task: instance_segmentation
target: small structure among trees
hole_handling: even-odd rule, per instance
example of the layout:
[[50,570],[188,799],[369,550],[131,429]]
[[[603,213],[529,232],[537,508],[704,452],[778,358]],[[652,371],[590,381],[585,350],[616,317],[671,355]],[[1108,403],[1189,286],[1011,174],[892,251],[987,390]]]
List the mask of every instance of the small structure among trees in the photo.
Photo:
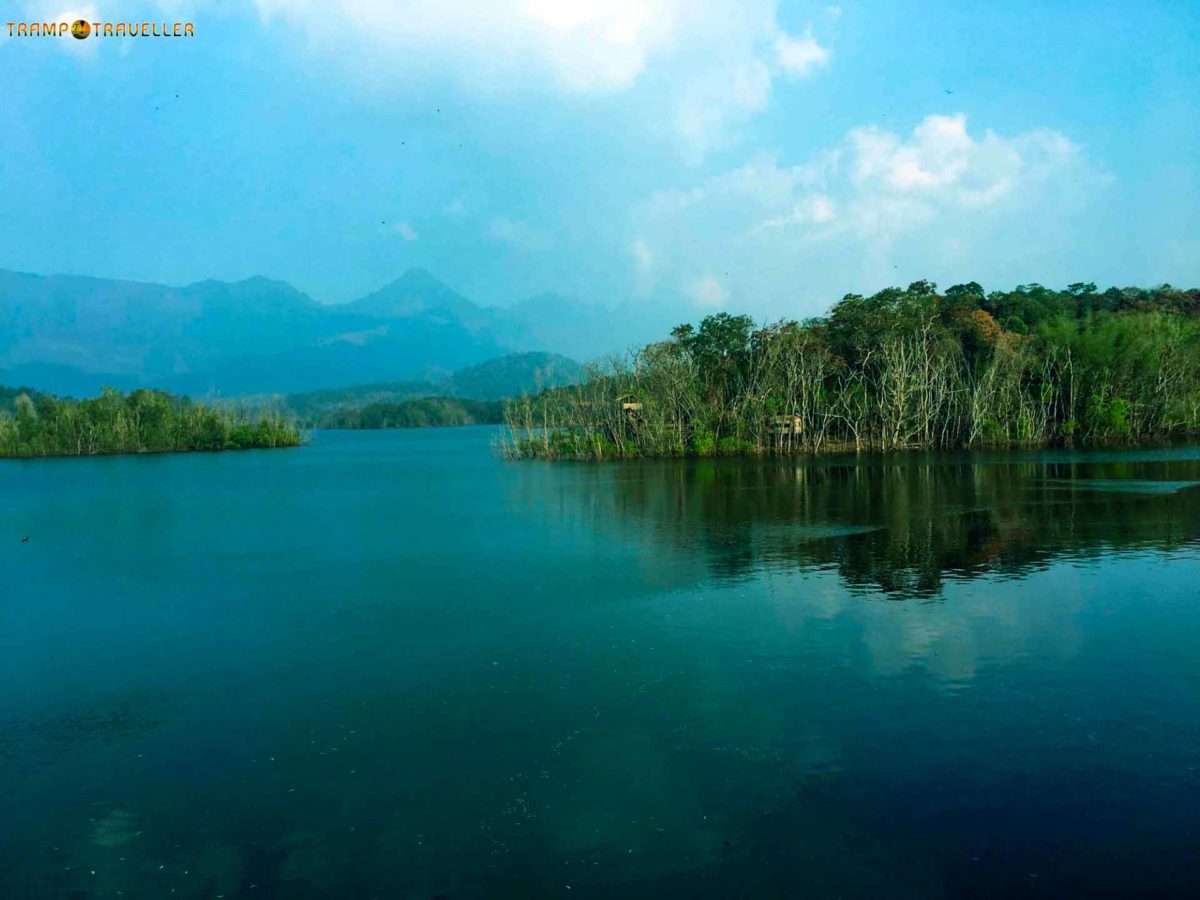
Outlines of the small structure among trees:
[[750,317],[720,313],[672,330],[671,337],[589,370],[582,382],[510,403],[506,410],[508,455],[559,458],[616,458],[1119,443],[1200,434],[1200,291],[1171,288],[1097,290],[1093,283],[1077,283],[1060,292],[1032,284],[990,294],[974,281],[940,292],[932,282],[920,281],[869,296],[847,294],[822,318],[757,325]]
[[775,433],[777,445],[781,449],[791,449],[794,442],[798,444],[803,440],[803,418],[797,414],[789,416],[777,416],[772,419],[772,427]]
[[617,399],[622,413],[627,423],[632,425],[637,423],[641,419],[641,415],[643,410],[643,402],[634,395],[626,394]]

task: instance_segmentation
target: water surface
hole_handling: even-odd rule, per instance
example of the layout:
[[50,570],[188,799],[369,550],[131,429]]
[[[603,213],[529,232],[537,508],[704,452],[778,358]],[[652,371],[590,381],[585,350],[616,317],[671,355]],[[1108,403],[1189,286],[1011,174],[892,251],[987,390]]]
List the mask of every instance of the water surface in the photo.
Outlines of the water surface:
[[1111,894],[1193,895],[1200,884],[1200,451],[877,456],[807,462],[718,461],[588,465],[499,462],[490,456],[488,428],[323,434],[302,450],[3,463],[0,477],[0,897],[460,897],[505,896],[922,897]]

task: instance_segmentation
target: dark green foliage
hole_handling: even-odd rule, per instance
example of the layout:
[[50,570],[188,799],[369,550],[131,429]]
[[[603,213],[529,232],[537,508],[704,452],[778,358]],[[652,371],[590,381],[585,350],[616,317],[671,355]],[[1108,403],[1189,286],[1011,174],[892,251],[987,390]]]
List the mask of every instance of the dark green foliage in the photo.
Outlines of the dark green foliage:
[[425,382],[386,382],[290,394],[285,399],[287,409],[304,422],[317,422],[335,412],[341,412],[370,404],[392,402],[429,396],[438,393],[432,384]]
[[40,396],[39,392],[27,387],[18,387],[16,388],[0,385],[0,414],[7,413],[10,415],[14,415],[16,411],[16,401],[18,397],[25,395],[35,400]]
[[454,398],[434,397],[398,402],[379,402],[353,409],[331,412],[316,421],[317,427],[340,429],[365,429],[410,428],[483,424],[497,424],[503,421],[503,403],[499,401],[462,400]]
[[593,368],[583,383],[508,404],[506,452],[514,456],[597,458],[653,456],[699,456],[851,450],[1136,442],[1200,433],[1200,291],[1171,288],[1097,290],[1093,283],[1077,283],[1060,292],[1034,284],[988,294],[977,282],[955,285],[940,295],[932,282],[918,281],[905,288],[888,288],[870,297],[848,294],[825,317],[803,323],[786,320],[756,329],[750,318],[722,313],[673,330],[671,339],[648,347],[605,368]]
[[11,411],[0,406],[0,457],[18,457],[170,452],[287,447],[302,443],[298,430],[281,415],[265,412],[251,418],[231,410],[208,406],[158,391],[136,390],[126,395],[107,387],[98,397],[83,400],[61,399],[52,395],[21,392],[12,399]]
[[577,382],[582,372],[580,364],[567,357],[552,353],[528,352],[510,354],[456,371],[445,384],[449,389],[438,393],[479,400],[500,400]]

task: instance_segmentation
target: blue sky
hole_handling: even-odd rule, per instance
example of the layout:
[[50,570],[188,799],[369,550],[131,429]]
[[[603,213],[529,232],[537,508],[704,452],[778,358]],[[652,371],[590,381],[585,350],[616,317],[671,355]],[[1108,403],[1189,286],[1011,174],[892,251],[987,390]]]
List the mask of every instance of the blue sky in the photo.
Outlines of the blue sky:
[[6,3],[7,20],[190,20],[197,24],[191,40],[10,38],[0,29],[0,267],[45,273],[69,272],[175,283],[261,274],[289,281],[322,301],[347,301],[421,265],[480,302],[503,305],[549,290],[600,303],[751,312],[758,317],[817,314],[840,295],[928,277],[942,285],[973,279],[995,288],[1024,282],[1200,285],[1200,3],[813,3],[587,0],[442,0],[438,2],[298,0],[53,3]]

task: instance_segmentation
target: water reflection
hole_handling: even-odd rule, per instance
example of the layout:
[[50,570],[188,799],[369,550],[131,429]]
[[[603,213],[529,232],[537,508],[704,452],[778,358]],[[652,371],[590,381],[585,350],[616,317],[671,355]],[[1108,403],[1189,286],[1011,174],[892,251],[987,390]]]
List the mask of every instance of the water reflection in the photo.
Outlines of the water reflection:
[[[343,434],[286,457],[223,454],[152,460],[137,491],[104,475],[119,459],[27,467],[10,515],[35,542],[0,544],[14,587],[0,609],[0,897],[309,897],[1014,896],[1036,887],[1053,896],[1179,894],[1195,880],[1200,692],[1194,662],[1200,453],[881,458],[794,464],[735,462],[622,465],[509,465],[456,434]],[[865,596],[935,602],[862,602]]]
[[597,529],[652,543],[661,551],[700,552],[712,577],[741,579],[760,570],[835,569],[845,587],[858,592],[880,592],[894,599],[938,597],[949,579],[971,579],[981,575],[1022,576],[1059,558],[1097,558],[1104,553],[1148,548],[1171,551],[1200,539],[1200,459],[1183,450],[1176,459],[1142,455],[1127,459],[1050,456],[947,456],[909,455],[815,462],[711,461],[578,468],[568,489],[573,498],[555,508],[561,516],[581,518]]

